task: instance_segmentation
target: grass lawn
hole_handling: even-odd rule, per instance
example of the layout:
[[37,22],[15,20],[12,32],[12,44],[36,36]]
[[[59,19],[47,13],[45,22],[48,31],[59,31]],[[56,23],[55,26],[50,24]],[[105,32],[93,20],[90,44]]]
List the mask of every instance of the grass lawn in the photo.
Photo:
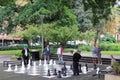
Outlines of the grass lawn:
[[[110,54],[115,55],[120,55],[120,51],[102,51],[101,54],[104,55],[112,55]],[[91,54],[92,52],[83,51],[80,53],[85,54]]]
[[[8,50],[4,51],[0,51],[0,54],[12,54],[21,53],[21,50]],[[103,51],[101,52],[103,56],[104,54],[107,55],[112,55],[110,54],[116,55],[120,55],[120,51]],[[85,54],[91,54],[91,52],[83,51],[80,53]],[[69,52],[73,49],[68,49],[66,50],[67,49],[64,50],[65,52]],[[56,52],[55,50],[54,52]]]
[[22,51],[20,50],[6,50],[4,51],[0,51],[0,54],[12,54],[10,55],[14,54],[19,53]]

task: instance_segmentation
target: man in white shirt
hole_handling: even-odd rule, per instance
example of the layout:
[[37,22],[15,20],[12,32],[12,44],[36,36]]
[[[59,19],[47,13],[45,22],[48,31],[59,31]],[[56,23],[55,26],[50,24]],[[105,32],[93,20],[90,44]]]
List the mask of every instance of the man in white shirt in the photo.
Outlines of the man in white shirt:
[[61,54],[63,54],[63,50],[64,50],[61,44],[60,47],[57,49],[58,61],[59,64],[63,64],[64,63],[63,59],[63,55]]

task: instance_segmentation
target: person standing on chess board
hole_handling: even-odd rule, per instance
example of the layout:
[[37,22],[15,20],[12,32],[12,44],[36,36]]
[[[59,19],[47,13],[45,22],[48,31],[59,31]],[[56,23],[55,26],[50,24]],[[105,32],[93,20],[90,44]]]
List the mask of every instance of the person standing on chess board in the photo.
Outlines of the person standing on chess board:
[[58,47],[57,51],[58,59],[58,64],[63,64],[64,63],[63,58],[63,53],[64,49],[60,43],[59,49]]
[[97,56],[98,48],[96,47],[96,43],[94,43],[94,45],[92,49],[92,60],[93,64],[97,65],[96,64],[97,60],[96,62]]
[[79,61],[81,58],[80,51],[76,50],[74,50],[73,53],[73,75],[76,76],[74,75],[79,75]]
[[49,45],[48,45],[44,48],[43,52],[44,56],[44,60],[47,60],[48,65],[49,63],[50,50]]
[[101,53],[101,49],[99,45],[97,48],[97,54],[98,60],[98,64],[102,65]]
[[24,45],[24,48],[22,50],[22,58],[24,62],[25,68],[27,65],[29,60],[30,52],[27,45]]

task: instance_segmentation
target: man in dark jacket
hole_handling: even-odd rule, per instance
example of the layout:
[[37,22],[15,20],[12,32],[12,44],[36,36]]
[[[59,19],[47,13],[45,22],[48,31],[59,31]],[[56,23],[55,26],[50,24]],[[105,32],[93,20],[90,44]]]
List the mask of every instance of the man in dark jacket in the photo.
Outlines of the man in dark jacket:
[[44,48],[43,52],[44,54],[44,60],[47,60],[48,65],[49,63],[50,50],[49,45],[48,45]]
[[78,50],[74,50],[73,53],[73,75],[79,75],[79,70],[78,65],[79,67],[79,60],[81,59],[81,55],[79,54]]
[[27,45],[24,45],[24,48],[22,50],[22,56],[24,63],[25,66],[27,66],[29,59],[29,48],[28,50]]

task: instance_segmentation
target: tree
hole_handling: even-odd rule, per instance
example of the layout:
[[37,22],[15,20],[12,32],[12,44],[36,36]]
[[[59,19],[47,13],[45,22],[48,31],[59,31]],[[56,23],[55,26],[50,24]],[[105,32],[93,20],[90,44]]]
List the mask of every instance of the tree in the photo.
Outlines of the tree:
[[28,41],[27,44],[28,42],[29,46],[32,41],[34,37],[36,37],[41,34],[40,29],[39,31],[40,27],[38,27],[35,25],[26,25],[26,29],[22,31],[17,32],[12,34],[13,37],[20,37]]
[[109,15],[111,14],[111,9],[114,5],[116,0],[83,0],[85,12],[86,11],[89,9],[91,9],[93,14],[92,21],[94,30],[95,28],[96,30],[96,34],[94,42],[96,43],[98,38],[98,36],[101,31],[100,31],[102,27],[101,24],[104,24],[100,21],[103,20],[107,20]]
[[41,22],[40,17],[41,14],[46,16],[44,20],[44,23],[50,23],[55,21],[56,23],[57,21],[57,25],[62,25],[60,26],[68,25],[66,26],[74,25],[76,23],[76,19],[75,15],[72,14],[70,10],[70,3],[72,0],[69,1],[65,0],[56,0],[58,1],[54,0],[35,0],[37,1],[33,1],[35,2],[31,4],[30,3],[25,6],[24,7],[23,9],[16,18],[15,18],[13,22],[15,25],[22,24],[24,28],[24,26],[28,23],[29,24],[39,24]]
[[77,25],[79,29],[80,32],[86,32],[88,30],[92,29],[92,25],[93,26],[91,21],[92,17],[92,13],[91,9],[90,9],[86,11],[84,11],[84,7],[83,0],[74,0],[72,4],[73,8],[72,11],[77,17]]
[[90,30],[88,31],[87,31],[83,33],[80,34],[80,38],[81,40],[85,40],[88,44],[91,44],[93,42],[95,34],[95,31],[91,30]]
[[3,1],[5,0],[0,0],[0,6],[6,6],[15,5],[15,1],[17,0],[7,0]]
[[79,32],[77,26],[75,26],[75,25],[70,27],[70,28],[66,26],[57,27],[53,25],[55,25],[55,23],[51,24],[45,24],[44,27],[44,33],[45,31],[44,36],[46,40],[46,41],[51,42],[61,42],[65,44],[66,44],[67,41],[71,41],[74,40],[79,39]]
[[[14,11],[14,7],[12,6],[10,7],[0,7],[0,24],[1,22],[0,27],[7,31],[6,33],[9,33],[9,30],[11,30],[11,26],[12,28],[11,23],[13,19],[15,14]],[[5,21],[9,22],[6,24],[6,26],[3,26]],[[8,26],[9,26],[9,27],[8,28]]]

